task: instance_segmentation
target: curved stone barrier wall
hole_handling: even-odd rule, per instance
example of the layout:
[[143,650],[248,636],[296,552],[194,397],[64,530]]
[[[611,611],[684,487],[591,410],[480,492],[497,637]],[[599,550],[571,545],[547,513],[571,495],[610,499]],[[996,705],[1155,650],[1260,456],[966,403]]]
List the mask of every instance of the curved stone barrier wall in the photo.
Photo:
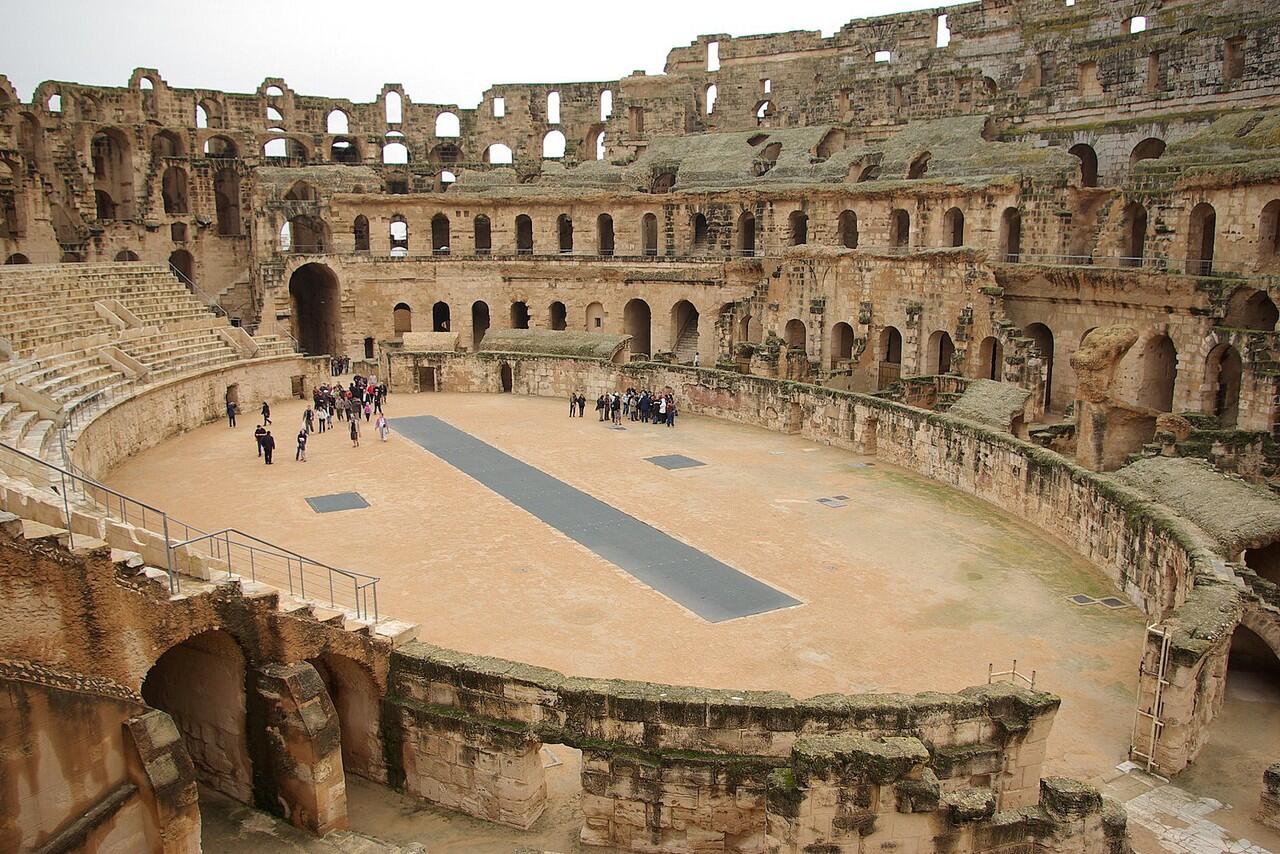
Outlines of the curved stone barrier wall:
[[[1215,542],[1194,525],[1112,477],[1084,469],[1056,453],[981,424],[868,395],[755,376],[647,362],[619,366],[593,359],[493,353],[467,354],[403,352],[390,357],[392,390],[416,392],[429,377],[439,391],[502,392],[502,365],[510,366],[512,392],[561,398],[580,390],[589,395],[624,387],[673,388],[683,410],[783,432],[878,457],[992,503],[1060,539],[1107,574],[1121,591],[1159,625],[1149,634],[1138,682],[1139,709],[1162,708],[1161,733],[1153,748],[1149,719],[1140,716],[1133,750],[1139,758],[1152,755],[1163,772],[1182,771],[1208,738],[1209,725],[1221,707],[1229,642],[1242,608],[1225,556],[1215,552]],[[1163,657],[1166,685],[1157,685]]]

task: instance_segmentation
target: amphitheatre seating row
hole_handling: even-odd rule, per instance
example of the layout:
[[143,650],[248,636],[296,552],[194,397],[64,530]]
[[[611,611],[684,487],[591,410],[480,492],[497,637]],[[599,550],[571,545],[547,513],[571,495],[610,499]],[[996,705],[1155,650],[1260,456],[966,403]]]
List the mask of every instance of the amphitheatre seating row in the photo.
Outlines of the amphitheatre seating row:
[[[110,405],[111,400],[139,385],[165,381],[181,375],[233,363],[247,356],[223,330],[229,327],[165,267],[130,263],[0,267],[0,335],[13,347],[11,360],[0,364],[0,387],[18,386],[45,402],[40,406],[19,395],[7,395],[0,407],[0,442],[56,462],[57,430],[48,410],[55,407],[67,415],[84,416]],[[286,337],[266,336],[257,340],[256,358],[294,354],[294,342]],[[111,348],[138,362],[146,370],[143,376],[128,375],[108,353]],[[99,302],[128,326],[125,330],[98,311]]]

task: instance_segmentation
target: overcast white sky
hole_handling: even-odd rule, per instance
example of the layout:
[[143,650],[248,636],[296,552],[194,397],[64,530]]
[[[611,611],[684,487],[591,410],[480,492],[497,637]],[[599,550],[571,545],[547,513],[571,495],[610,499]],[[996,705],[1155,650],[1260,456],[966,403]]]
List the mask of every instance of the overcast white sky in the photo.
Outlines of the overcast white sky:
[[475,107],[483,90],[494,83],[612,80],[638,69],[660,74],[668,51],[710,32],[736,36],[793,30],[820,30],[827,36],[851,19],[942,5],[947,0],[875,0],[788,2],[749,0],[552,0],[445,2],[398,0],[4,0],[5,49],[0,54],[0,69],[28,102],[35,86],[48,79],[123,87],[134,67],[156,67],[170,85],[250,93],[268,76],[282,77],[296,93],[372,101],[386,81],[402,83],[413,101]]

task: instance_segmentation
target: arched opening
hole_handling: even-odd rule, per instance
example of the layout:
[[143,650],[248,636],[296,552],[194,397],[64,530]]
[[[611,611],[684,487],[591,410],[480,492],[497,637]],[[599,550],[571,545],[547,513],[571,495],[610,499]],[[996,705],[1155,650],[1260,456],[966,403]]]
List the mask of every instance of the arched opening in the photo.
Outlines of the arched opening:
[[1243,286],[1236,289],[1228,301],[1221,325],[1228,328],[1264,331],[1274,331],[1280,317],[1280,313],[1267,292]]
[[694,215],[692,224],[693,228],[692,244],[693,252],[700,255],[705,253],[708,246],[708,224],[706,216],[700,212]]
[[612,115],[613,109],[613,92],[607,89],[600,92],[600,120],[605,121]]
[[393,310],[393,329],[396,337],[402,337],[405,332],[412,332],[412,311],[410,306],[405,303],[397,303]]
[[889,232],[890,247],[905,248],[909,246],[910,240],[910,216],[905,209],[895,209],[890,213]]
[[988,336],[981,341],[979,349],[979,377],[999,381],[1003,381],[1003,363],[1004,357],[1003,346],[999,340],[993,336]]
[[830,367],[834,369],[841,363],[852,361],[854,338],[854,333],[850,324],[843,322],[837,322],[832,331],[831,362]]
[[451,312],[449,304],[443,301],[438,301],[433,304],[432,311],[432,332],[446,332],[450,331]]
[[458,116],[452,112],[446,111],[438,114],[435,123],[435,136],[438,138],[456,138],[460,136],[460,121]]
[[187,172],[183,169],[176,166],[167,167],[162,176],[162,189],[161,193],[164,212],[168,214],[184,214],[189,212],[188,187]]
[[438,213],[433,216],[431,223],[432,241],[433,255],[450,255],[450,220],[444,213]]
[[1280,540],[1262,547],[1247,549],[1244,556],[1244,563],[1252,569],[1262,578],[1280,586]]
[[188,639],[167,650],[150,669],[142,685],[141,694],[147,704],[168,714],[178,728],[201,783],[241,803],[253,803],[253,772],[248,745],[246,706],[246,657],[233,637],[223,630],[211,630]]
[[1177,373],[1177,353],[1174,343],[1168,335],[1161,334],[1149,338],[1142,351],[1142,379],[1137,400],[1138,405],[1161,412],[1172,412]]
[[1200,203],[1193,208],[1189,217],[1187,260],[1187,272],[1193,275],[1208,275],[1212,274],[1216,236],[1216,212],[1213,206],[1207,203]]
[[523,214],[516,216],[516,250],[518,255],[533,255],[534,244],[532,220],[529,216]]
[[29,258],[25,255],[21,253],[13,253],[6,258],[5,265],[13,265],[30,264]]
[[[130,151],[127,140],[122,132],[114,128],[101,130],[92,137],[91,148],[95,193],[99,199],[98,219],[131,219],[133,211],[133,175]],[[104,205],[102,200],[105,196],[110,202]]]
[[477,215],[473,223],[473,236],[475,253],[479,255],[489,255],[492,250],[492,242],[491,221],[487,215]]
[[325,252],[328,246],[327,233],[327,227],[321,219],[309,216],[296,216],[288,221],[287,226],[291,246],[285,246],[283,238],[281,249],[290,249],[296,253],[310,253]]
[[1263,208],[1260,216],[1258,242],[1260,262],[1266,263],[1274,261],[1280,254],[1280,198],[1267,203]]
[[515,301],[511,303],[509,315],[510,328],[515,329],[529,329],[530,314],[528,306],[524,301]]
[[385,96],[385,121],[389,124],[399,124],[402,120],[402,97],[400,93],[396,91],[388,91]]
[[940,329],[931,335],[929,340],[927,374],[938,375],[950,373],[952,369],[952,362],[955,350],[953,341],[949,333]]
[[184,150],[181,139],[174,132],[165,130],[158,132],[151,140],[151,151],[153,158],[159,159],[183,156]]
[[627,302],[624,308],[624,330],[626,334],[631,336],[631,352],[646,355],[651,355],[651,310],[649,305],[646,301],[636,298]]
[[403,165],[409,163],[409,152],[407,146],[401,142],[394,141],[383,145],[382,152],[382,161],[384,165]]
[[318,192],[313,185],[305,181],[296,181],[285,194],[284,199],[290,201],[319,201],[320,197]]
[[370,228],[368,220],[364,215],[357,215],[353,223],[353,234],[355,251],[370,251]]
[[370,673],[356,661],[339,654],[327,653],[309,661],[319,675],[331,700],[338,719],[341,742],[343,773],[357,775],[377,782],[376,771],[383,759],[380,735],[380,714],[379,693]]
[[1239,352],[1231,344],[1220,344],[1211,350],[1207,358],[1205,374],[1206,382],[1202,403],[1204,410],[1218,419],[1220,426],[1225,428],[1234,427],[1238,417],[1243,365]]
[[485,149],[483,158],[484,162],[494,165],[508,165],[513,163],[513,152],[511,148],[503,143],[493,143]]
[[501,388],[503,393],[511,393],[513,390],[513,372],[510,364],[503,362],[500,367],[500,376]]
[[552,130],[545,135],[543,143],[543,159],[559,159],[564,157],[566,149],[566,139],[564,134],[558,130]]
[[365,337],[363,340],[363,358],[366,360],[371,360],[375,358],[375,339],[372,337]]
[[604,256],[612,256],[614,252],[614,225],[612,217],[608,214],[601,214],[597,216],[596,231],[597,254]]
[[571,217],[566,214],[561,214],[557,221],[558,245],[560,254],[572,254],[574,245],[573,224]]
[[168,260],[169,266],[178,272],[184,281],[194,282],[194,260],[192,254],[186,250],[180,249],[171,253]]
[[403,257],[408,255],[409,247],[409,232],[406,219],[403,215],[397,214],[392,217],[388,227],[389,249],[390,255],[394,257]]
[[756,218],[751,212],[743,212],[738,218],[735,231],[735,253],[743,256],[754,256],[756,252]]
[[656,215],[652,213],[646,213],[642,218],[641,224],[642,238],[642,246],[643,254],[647,256],[656,256],[658,253],[658,232]]
[[546,102],[547,124],[560,124],[560,94],[556,91],[548,92]]
[[490,312],[487,303],[480,301],[475,301],[471,307],[472,339],[473,351],[479,351],[483,339],[490,325]]
[[788,348],[799,351],[803,353],[806,349],[807,341],[807,329],[803,321],[796,319],[791,319],[786,324],[784,328],[784,341]]
[[1000,239],[1000,254],[1004,261],[1011,263],[1017,263],[1021,257],[1021,246],[1022,224],[1020,211],[1014,207],[1005,208],[1001,218]]
[[608,151],[606,134],[603,130],[596,134],[594,143],[595,159],[599,161],[605,160]]
[[1125,207],[1122,218],[1122,225],[1124,245],[1122,250],[1124,254],[1121,260],[1122,266],[1141,267],[1143,263],[1148,219],[1147,211],[1144,206],[1136,202],[1132,202]]
[[1054,337],[1052,331],[1044,323],[1034,323],[1025,328],[1025,336],[1032,340],[1045,365],[1045,379],[1043,407],[1046,412],[1050,411],[1052,402],[1053,369],[1055,356],[1054,349]]
[[663,194],[668,193],[673,189],[677,179],[676,173],[669,171],[663,171],[654,177],[649,191],[654,194]]
[[136,262],[140,260],[137,254],[130,250],[122,250],[114,256],[114,261],[119,262]]
[[752,344],[760,344],[763,339],[763,331],[761,323],[753,315],[747,314],[740,319],[738,327],[738,337],[740,341]]
[[214,177],[214,186],[216,213],[219,234],[226,236],[237,236],[241,234],[241,214],[240,179],[234,169],[226,168],[218,171]]
[[1248,673],[1259,677],[1259,682],[1271,689],[1267,692],[1275,697],[1276,686],[1280,686],[1280,654],[1269,645],[1263,637],[1245,625],[1241,624],[1236,627],[1231,640],[1228,656],[1228,679],[1232,679],[1232,674]]
[[931,153],[926,152],[917,156],[910,164],[908,168],[907,178],[911,180],[921,179],[927,174],[928,168],[931,158]]
[[565,304],[560,301],[553,301],[549,308],[549,328],[554,331],[564,331],[567,327],[567,310]]
[[338,109],[334,109],[327,114],[326,121],[326,133],[334,135],[344,135],[349,133],[349,122],[347,114],[343,111]]
[[859,239],[857,214],[852,210],[843,210],[839,216],[838,221],[838,230],[840,243],[843,247],[851,249],[857,248]]
[[330,145],[330,158],[332,162],[344,164],[357,164],[361,162],[361,156],[359,148],[356,142],[348,138],[341,138],[333,141]]
[[795,246],[808,244],[808,216],[802,211],[793,211],[790,215],[788,220],[791,245]]
[[1071,147],[1067,152],[1079,159],[1080,179],[1080,187],[1098,187],[1098,158],[1095,149],[1089,144],[1081,143]]
[[678,364],[690,364],[698,351],[699,337],[699,312],[693,304],[686,300],[680,300],[671,308],[672,349]]
[[896,327],[889,326],[882,329],[878,343],[878,366],[877,389],[884,389],[900,379],[901,373],[903,341],[901,333]]
[[716,84],[711,84],[706,87],[704,94],[705,114],[709,116],[714,113],[716,103],[718,95],[718,89]]
[[340,289],[336,275],[325,264],[309,263],[300,267],[291,275],[289,285],[292,334],[304,352],[310,355],[330,355],[340,353],[342,334]]
[[948,247],[960,247],[964,245],[965,233],[965,215],[958,207],[954,207],[945,212],[943,225]]
[[1143,160],[1158,159],[1165,153],[1166,143],[1158,138],[1148,138],[1137,144],[1131,154],[1130,163],[1131,167]]
[[603,329],[604,310],[602,304],[598,302],[592,302],[586,307],[584,320],[585,328],[588,332],[597,332]]

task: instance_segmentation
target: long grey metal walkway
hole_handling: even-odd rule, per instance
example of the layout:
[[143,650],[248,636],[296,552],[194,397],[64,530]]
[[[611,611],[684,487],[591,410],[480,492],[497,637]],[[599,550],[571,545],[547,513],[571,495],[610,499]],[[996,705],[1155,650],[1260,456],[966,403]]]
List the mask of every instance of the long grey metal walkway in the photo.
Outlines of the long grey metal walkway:
[[391,419],[390,424],[397,432],[664,595],[712,623],[799,605],[799,601],[737,570],[623,512],[431,415]]

